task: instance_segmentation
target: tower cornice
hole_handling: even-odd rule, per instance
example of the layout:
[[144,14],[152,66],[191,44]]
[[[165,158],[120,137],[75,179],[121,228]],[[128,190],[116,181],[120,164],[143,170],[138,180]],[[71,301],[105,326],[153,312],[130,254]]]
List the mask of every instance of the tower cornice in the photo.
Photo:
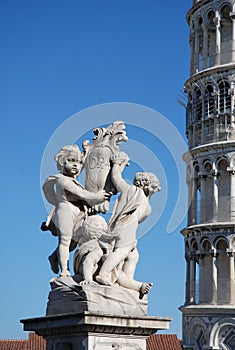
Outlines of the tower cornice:
[[223,73],[227,71],[227,72],[231,72],[234,68],[235,71],[235,63],[230,63],[228,64],[227,64],[211,67],[195,74],[187,80],[186,81],[184,85],[185,90],[187,90],[192,84],[197,82],[199,80],[209,77],[214,74]]
[[229,148],[234,148],[235,150],[235,141],[221,141],[219,142],[215,142],[202,145],[191,149],[185,153],[183,155],[183,159],[186,163],[187,161],[187,160],[191,159],[193,155],[200,153],[211,151],[228,149]]
[[224,232],[225,231],[229,233],[234,233],[235,227],[235,222],[219,222],[215,223],[210,223],[194,225],[189,226],[180,231],[183,236],[185,236],[191,233],[195,232],[208,233],[208,232],[211,233],[216,231],[218,232],[222,231]]
[[179,309],[185,313],[191,315],[193,309],[194,316],[200,315],[204,315],[206,314],[211,316],[212,313],[212,311],[214,316],[219,315],[230,314],[234,316],[234,305],[230,305],[226,304],[217,306],[218,305],[204,304],[199,305],[201,306],[195,305],[184,305],[179,307]]
[[186,15],[186,19],[189,25],[190,22],[190,19],[194,12],[196,11],[202,6],[206,5],[206,4],[211,2],[214,0],[202,0],[200,1],[193,6],[188,12]]

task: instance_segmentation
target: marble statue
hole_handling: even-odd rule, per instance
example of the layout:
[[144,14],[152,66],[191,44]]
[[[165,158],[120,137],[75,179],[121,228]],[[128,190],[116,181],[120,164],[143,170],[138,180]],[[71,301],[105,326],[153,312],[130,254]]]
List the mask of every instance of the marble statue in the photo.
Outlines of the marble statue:
[[55,252],[53,252],[49,259],[53,271],[57,273],[59,264],[61,270],[60,275],[62,277],[71,275],[68,269],[69,251],[71,247],[75,225],[79,226],[90,208],[95,205],[103,202],[111,196],[103,190],[96,193],[86,190],[76,179],[80,172],[81,171],[82,163],[81,153],[77,145],[69,145],[63,147],[55,157],[55,161],[57,162],[57,167],[60,173],[48,177],[43,186],[43,190],[47,201],[55,206],[51,219],[54,223],[59,240],[58,247]]
[[[129,163],[129,156],[119,148],[122,143],[128,140],[123,122],[117,121],[105,128],[96,128],[94,132],[95,136],[91,144],[88,139],[83,142],[83,149],[81,153],[77,145],[69,145],[62,147],[55,157],[59,173],[48,177],[43,185],[43,190],[47,201],[54,206],[42,228],[44,230],[50,230],[52,234],[58,236],[58,245],[54,252],[49,256],[52,272],[59,274],[59,278],[53,280],[52,287],[54,293],[61,293],[61,288],[66,285],[75,293],[83,287],[92,308],[102,295],[113,304],[117,294],[121,304],[123,299],[132,300],[132,293],[127,297],[124,290],[131,291],[141,299],[150,291],[153,283],[136,281],[134,276],[139,256],[137,248],[137,241],[136,234],[139,224],[145,220],[151,213],[151,207],[149,201],[152,195],[160,190],[160,185],[156,176],[149,172],[139,172],[135,174],[133,184],[127,183],[122,176],[122,172]],[[109,210],[110,197],[116,194],[118,196],[110,219],[106,221],[106,215]],[[69,254],[74,248],[73,266],[75,275],[71,278],[68,266]],[[84,187],[75,179],[84,168],[85,172],[85,185]],[[58,305],[54,306],[55,300],[60,297],[53,297],[49,306],[49,313],[58,312]],[[123,292],[117,292],[116,286],[123,288]],[[70,303],[66,311],[73,311]],[[107,288],[115,289],[111,292],[107,292]],[[97,294],[94,298],[92,293]],[[99,302],[96,307],[100,307]],[[122,305],[121,310],[125,310]]]
[[149,201],[152,194],[160,190],[159,182],[157,178],[153,173],[143,172],[136,173],[133,185],[128,184],[121,176],[122,171],[128,162],[129,158],[124,158],[119,155],[113,161],[111,176],[112,181],[120,195],[116,203],[113,214],[108,224],[110,234],[115,237],[115,241],[113,250],[108,256],[102,265],[96,280],[100,283],[106,285],[114,285],[110,277],[113,270],[123,264],[116,280],[122,286],[136,290],[143,294],[147,293],[151,287],[151,283],[142,283],[134,280],[134,275],[139,255],[136,246],[137,244],[136,233],[139,223],[143,222],[151,212]]

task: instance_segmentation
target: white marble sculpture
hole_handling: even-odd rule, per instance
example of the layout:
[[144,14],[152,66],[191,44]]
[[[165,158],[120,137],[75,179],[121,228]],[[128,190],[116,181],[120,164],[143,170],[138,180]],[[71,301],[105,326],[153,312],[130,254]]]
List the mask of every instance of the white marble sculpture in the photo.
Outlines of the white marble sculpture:
[[51,220],[55,226],[59,241],[57,249],[52,254],[49,258],[53,272],[57,273],[60,266],[61,271],[59,276],[63,277],[71,275],[68,269],[69,251],[77,245],[73,239],[73,235],[76,230],[75,228],[81,224],[87,212],[95,205],[103,202],[110,197],[104,190],[102,190],[96,193],[88,191],[75,179],[80,173],[82,165],[82,160],[81,153],[77,145],[69,145],[63,147],[55,157],[58,169],[60,173],[49,177],[45,182],[43,186],[44,193],[48,202],[55,206],[51,216],[50,214]]
[[134,275],[139,255],[136,246],[137,244],[136,233],[139,223],[143,222],[151,213],[151,209],[149,201],[152,194],[160,190],[159,182],[154,174],[147,172],[142,172],[136,173],[133,185],[128,184],[122,177],[121,174],[129,159],[127,158],[122,158],[123,154],[113,159],[113,164],[111,174],[111,178],[113,183],[120,195],[116,203],[113,214],[108,224],[109,232],[115,239],[113,251],[106,258],[102,265],[98,275],[95,280],[104,285],[113,285],[111,274],[116,269],[120,270],[114,280],[124,287],[139,291],[141,294],[145,294],[151,289],[151,283],[142,283],[134,280]]
[[[77,145],[63,146],[55,158],[60,173],[49,177],[42,186],[46,199],[55,206],[42,226],[42,230],[50,230],[52,234],[58,236],[58,247],[49,257],[50,264],[53,272],[59,275],[60,279],[70,275],[68,268],[69,252],[78,247],[74,255],[74,278],[80,286],[90,286],[96,288],[119,286],[139,293],[140,299],[151,290],[152,283],[148,283],[136,281],[134,277],[138,257],[136,233],[139,224],[145,220],[151,213],[149,201],[152,194],[160,190],[159,181],[154,174],[147,172],[140,172],[136,174],[132,185],[127,183],[122,177],[122,173],[129,160],[128,155],[120,150],[120,144],[127,141],[124,122],[117,121],[107,128],[98,128],[94,130],[95,136],[91,145],[87,139],[83,143],[83,152],[80,151]],[[104,217],[109,209],[109,201],[112,194],[119,194],[112,215],[107,223]],[[76,179],[76,178],[84,167],[85,171],[85,188]],[[60,288],[60,282],[53,284]],[[100,217],[99,212],[105,214]]]

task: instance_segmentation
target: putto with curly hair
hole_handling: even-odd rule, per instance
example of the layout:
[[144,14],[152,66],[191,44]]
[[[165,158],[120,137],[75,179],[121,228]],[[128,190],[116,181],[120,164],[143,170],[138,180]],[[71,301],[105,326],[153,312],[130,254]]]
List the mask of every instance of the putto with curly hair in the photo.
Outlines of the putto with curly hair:
[[66,145],[61,148],[54,158],[57,164],[57,168],[60,172],[63,169],[64,161],[65,158],[70,156],[74,156],[75,155],[77,159],[81,160],[81,153],[79,147],[75,144],[71,145]]
[[144,191],[148,191],[149,190],[152,192],[157,192],[161,190],[160,183],[156,175],[150,172],[137,172],[135,175],[133,183],[136,186],[144,189]]
[[111,196],[102,190],[95,193],[87,190],[75,179],[80,174],[82,167],[82,158],[81,153],[77,145],[66,145],[59,150],[54,159],[57,163],[57,167],[60,173],[48,177],[43,186],[43,190],[47,201],[55,206],[50,217],[48,224],[43,226],[43,230],[50,229],[54,235],[58,235],[59,239],[58,247],[56,249],[49,257],[51,268],[54,273],[59,273],[59,267],[61,277],[69,276],[70,274],[68,267],[69,252],[77,247],[77,243],[74,239],[75,230],[75,226],[82,222],[87,215],[87,211],[97,204],[103,203],[106,200]]
[[[151,207],[149,201],[150,197],[156,192],[160,191],[160,186],[159,181],[153,173],[147,172],[137,172],[134,178],[133,185],[128,184],[122,177],[122,172],[129,159],[124,157],[114,162],[111,175],[112,180],[120,195],[117,201],[112,215],[108,224],[110,233],[115,236],[115,242],[113,251],[108,256],[102,265],[99,273],[96,279],[99,283],[106,285],[112,285],[116,282],[123,286],[140,292],[140,299],[151,290],[152,283],[143,283],[135,280],[134,275],[139,256],[137,248],[137,244],[136,233],[139,223],[143,222],[151,213]],[[119,264],[124,261],[123,269],[115,281],[110,279],[111,273],[114,269],[118,268]]]

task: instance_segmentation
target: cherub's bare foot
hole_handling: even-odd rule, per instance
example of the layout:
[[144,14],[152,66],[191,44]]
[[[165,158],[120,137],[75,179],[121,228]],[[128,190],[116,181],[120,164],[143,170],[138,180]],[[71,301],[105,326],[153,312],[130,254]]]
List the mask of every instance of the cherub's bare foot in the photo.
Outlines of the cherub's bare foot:
[[109,278],[105,276],[97,275],[96,277],[96,281],[101,284],[104,285],[113,286],[113,284],[109,279]]
[[59,272],[58,259],[56,258],[52,255],[51,254],[48,258],[49,262],[50,262],[51,270],[56,274],[60,273]]
[[61,271],[60,275],[58,276],[63,277],[71,276],[70,272],[67,270],[63,271]]
[[97,285],[99,284],[92,280],[84,280],[79,283],[80,286],[87,285]]
[[141,287],[139,291],[139,299],[142,299],[145,294],[148,294],[151,289],[153,285],[153,283],[142,283]]

